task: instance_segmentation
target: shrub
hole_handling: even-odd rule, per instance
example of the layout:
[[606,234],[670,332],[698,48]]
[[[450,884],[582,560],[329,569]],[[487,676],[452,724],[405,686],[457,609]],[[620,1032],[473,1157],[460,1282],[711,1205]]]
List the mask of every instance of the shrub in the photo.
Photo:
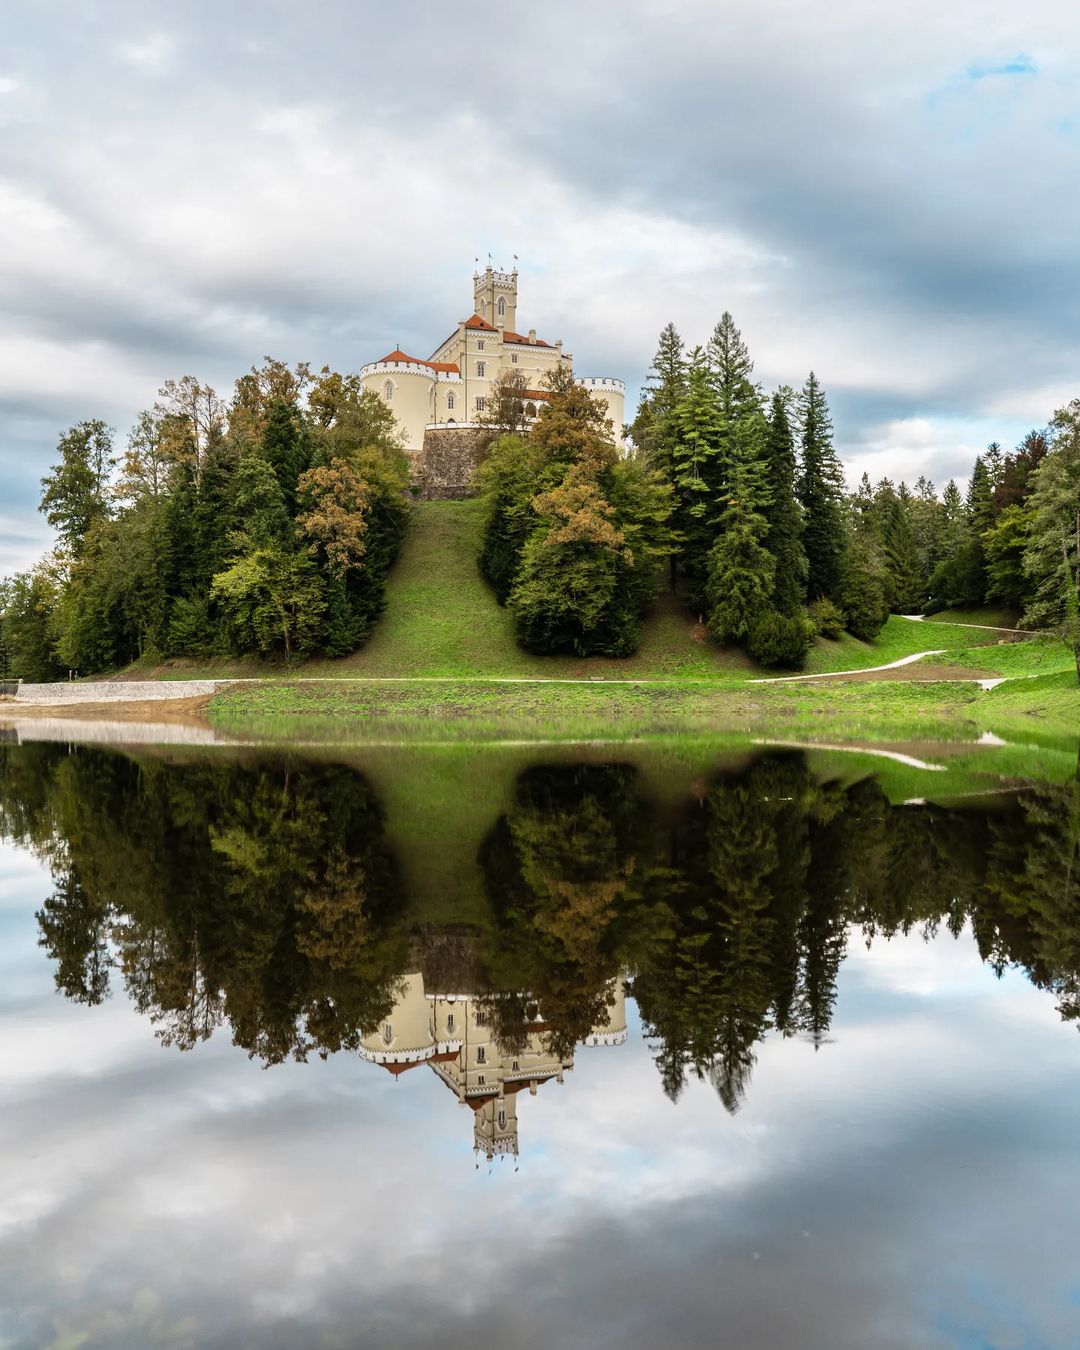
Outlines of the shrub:
[[817,634],[831,639],[839,638],[845,627],[845,616],[838,606],[828,597],[820,597],[809,606],[809,616]]
[[801,668],[814,638],[815,628],[813,621],[804,615],[786,616],[770,610],[762,614],[754,621],[749,634],[748,651],[762,665]]

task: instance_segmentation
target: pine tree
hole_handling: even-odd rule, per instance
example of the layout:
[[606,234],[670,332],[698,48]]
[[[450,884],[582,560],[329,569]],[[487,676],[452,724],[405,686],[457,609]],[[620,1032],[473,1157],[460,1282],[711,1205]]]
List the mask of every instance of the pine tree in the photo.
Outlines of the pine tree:
[[743,415],[760,409],[762,400],[760,390],[752,381],[753,364],[746,346],[730,312],[725,311],[714,329],[706,350],[706,359],[710,375],[726,424],[732,429]]
[[796,460],[794,440],[787,412],[787,399],[782,391],[772,397],[765,440],[764,453],[767,469],[766,481],[770,499],[764,511],[768,526],[763,543],[776,561],[772,601],[773,606],[781,615],[792,616],[801,612],[806,593],[807,561],[802,541],[803,527],[802,516],[795,496]]
[[674,434],[669,473],[675,496],[675,525],[681,536],[679,558],[683,571],[698,587],[707,570],[707,555],[712,545],[723,506],[718,497],[717,461],[727,431],[703,351],[696,347],[691,354],[686,388],[673,413]]
[[290,515],[295,515],[297,503],[297,483],[301,474],[310,467],[310,449],[300,417],[295,407],[279,397],[270,401],[266,424],[262,439],[262,455],[274,470],[281,488],[286,507]]
[[811,601],[821,597],[835,598],[840,585],[841,559],[844,547],[842,508],[844,486],[842,470],[832,444],[832,426],[825,394],[812,371],[799,397],[798,408],[801,452],[801,469],[797,489],[804,520],[803,544],[808,562],[807,596]]
[[775,575],[775,561],[764,545],[769,523],[765,515],[769,502],[764,455],[766,426],[761,413],[742,417],[735,428],[729,495],[720,524],[720,533],[708,557],[709,570],[705,590],[709,607],[708,626],[713,635],[722,642],[746,640],[756,620],[770,607]]
[[672,475],[672,457],[677,434],[675,419],[676,410],[686,394],[688,365],[682,340],[673,323],[668,323],[661,332],[658,345],[631,431],[634,442],[643,452],[650,466]]

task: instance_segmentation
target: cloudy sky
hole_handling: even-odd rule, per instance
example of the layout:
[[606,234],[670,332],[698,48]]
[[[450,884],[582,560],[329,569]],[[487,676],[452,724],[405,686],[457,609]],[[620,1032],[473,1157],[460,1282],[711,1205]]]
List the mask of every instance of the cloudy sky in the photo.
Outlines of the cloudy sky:
[[801,381],[812,365],[829,391],[848,472],[948,479],[994,437],[1007,446],[1079,390],[1080,31],[1073,0],[910,0],[898,7],[853,0],[618,0],[473,9],[441,3],[176,3],[170,6],[42,0],[7,17],[0,79],[0,572],[28,563],[49,536],[33,508],[59,432],[77,418],[104,416],[122,433],[164,379],[192,372],[227,393],[234,377],[266,354],[352,369],[397,344],[425,355],[470,308],[473,258],[521,264],[519,325],[567,341],[581,373],[617,375],[639,388],[662,325],[671,318],[689,341],[703,341],[725,307],[734,312],[766,384]]

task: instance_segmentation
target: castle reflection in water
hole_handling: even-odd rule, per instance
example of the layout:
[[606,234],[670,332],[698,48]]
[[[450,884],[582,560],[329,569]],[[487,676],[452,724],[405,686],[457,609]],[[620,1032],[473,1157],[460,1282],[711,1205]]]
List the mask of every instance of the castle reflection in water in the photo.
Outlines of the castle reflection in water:
[[[426,1064],[474,1115],[474,1151],[490,1160],[498,1156],[519,1156],[517,1097],[524,1088],[533,1096],[541,1085],[553,1079],[559,1085],[574,1067],[573,1056],[554,1053],[542,1014],[519,996],[469,994],[427,990],[422,972],[405,975],[391,1013],[376,1031],[364,1037],[358,1050],[362,1058],[398,1076]],[[627,1040],[624,984],[620,978],[612,982],[607,995],[608,1014],[584,1040],[586,1046],[618,1046]]]

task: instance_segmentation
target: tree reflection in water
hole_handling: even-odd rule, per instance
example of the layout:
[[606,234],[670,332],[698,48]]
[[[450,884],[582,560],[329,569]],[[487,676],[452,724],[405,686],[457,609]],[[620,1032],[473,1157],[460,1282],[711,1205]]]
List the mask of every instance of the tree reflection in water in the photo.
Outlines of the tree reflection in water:
[[1080,785],[1047,786],[960,806],[892,806],[875,781],[820,781],[800,752],[773,753],[694,785],[680,804],[652,802],[633,764],[539,764],[519,774],[512,807],[491,826],[478,851],[486,900],[481,920],[416,919],[386,838],[384,817],[371,784],[355,770],[289,758],[169,763],[86,750],[0,746],[0,830],[47,860],[56,887],[37,917],[59,990],[73,1000],[99,1004],[116,976],[165,1042],[187,1050],[227,1023],[236,1043],[267,1064],[349,1049],[397,1074],[426,1063],[474,1113],[476,1146],[489,1156],[517,1150],[516,1094],[564,1076],[580,1043],[617,1044],[625,1037],[623,987],[635,998],[666,1093],[676,1100],[690,1074],[711,1082],[728,1111],[737,1110],[749,1087],[756,1047],[768,1033],[826,1041],[836,1001],[837,978],[848,941],[971,926],[981,955],[997,972],[1016,963],[1053,995],[1067,1020],[1080,1016]]

